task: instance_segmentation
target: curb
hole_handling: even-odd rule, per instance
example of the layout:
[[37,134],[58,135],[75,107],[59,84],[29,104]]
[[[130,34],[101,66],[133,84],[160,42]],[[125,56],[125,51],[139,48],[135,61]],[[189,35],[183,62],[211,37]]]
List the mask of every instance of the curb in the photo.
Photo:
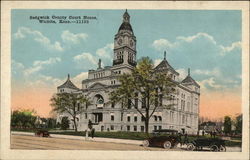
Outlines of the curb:
[[[51,137],[54,138],[68,139],[77,140],[87,141],[103,142],[115,143],[126,144],[141,145],[142,143],[142,141],[138,140],[134,140],[120,139],[108,138],[96,137],[92,139],[91,137],[87,137],[89,138],[86,140],[86,137],[84,136],[76,136],[66,135],[54,134],[50,134]],[[34,136],[34,133],[28,132],[22,132],[12,131],[11,134],[18,135],[23,135]]]

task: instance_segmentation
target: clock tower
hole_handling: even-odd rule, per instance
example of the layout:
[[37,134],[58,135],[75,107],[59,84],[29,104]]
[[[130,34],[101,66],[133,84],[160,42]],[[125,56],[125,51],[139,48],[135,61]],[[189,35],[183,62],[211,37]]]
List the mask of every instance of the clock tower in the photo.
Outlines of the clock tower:
[[123,15],[123,22],[119,28],[118,32],[115,36],[114,41],[114,49],[113,66],[118,65],[127,65],[135,67],[136,65],[136,38],[134,35],[132,27],[130,23],[130,17],[127,11],[127,9]]

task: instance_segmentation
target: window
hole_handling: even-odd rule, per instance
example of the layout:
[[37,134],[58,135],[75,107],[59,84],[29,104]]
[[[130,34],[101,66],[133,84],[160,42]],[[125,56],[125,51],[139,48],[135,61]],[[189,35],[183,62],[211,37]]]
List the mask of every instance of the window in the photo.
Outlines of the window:
[[154,130],[157,130],[157,126],[154,126]]
[[162,106],[163,100],[163,95],[161,95],[163,94],[159,95],[159,105]]
[[114,130],[114,126],[112,125],[110,126],[111,130]]
[[80,111],[80,103],[77,103],[77,111]]
[[145,121],[145,117],[141,116],[141,120],[142,122]]
[[130,126],[127,126],[127,131],[130,131]]
[[137,131],[137,126],[134,126],[134,131]]
[[111,115],[111,121],[114,121],[114,115]]
[[154,116],[154,120],[157,121],[157,116]]
[[128,109],[131,109],[131,103],[132,103],[130,98],[129,100],[128,98]]
[[158,126],[159,130],[163,129],[162,128],[162,126]]
[[162,117],[160,116],[158,116],[159,121],[162,121]]
[[141,126],[141,132],[144,132],[144,126]]
[[85,119],[89,118],[88,117],[86,112],[85,115]]
[[111,108],[114,108],[115,107],[115,103],[113,102],[112,101]]
[[130,116],[127,116],[127,121],[130,122]]
[[137,116],[134,117],[134,122],[137,122]]

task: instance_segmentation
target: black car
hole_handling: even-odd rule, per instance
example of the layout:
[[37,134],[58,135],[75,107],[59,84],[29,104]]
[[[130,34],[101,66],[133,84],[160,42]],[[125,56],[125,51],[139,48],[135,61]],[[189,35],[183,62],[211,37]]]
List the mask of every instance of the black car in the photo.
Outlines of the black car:
[[50,137],[50,135],[48,131],[43,129],[40,129],[35,132],[35,136],[42,137]]
[[153,132],[153,136],[144,140],[143,142],[143,146],[145,147],[152,146],[162,147],[168,149],[173,148],[179,143],[179,139],[177,133],[179,132],[175,130],[165,129],[163,130],[154,130]]
[[202,151],[203,147],[209,147],[210,151],[218,152],[219,151],[223,152],[224,151],[225,153],[226,149],[225,144],[225,140],[224,140],[217,138],[198,138],[192,141],[192,142],[187,144],[187,150],[193,150],[197,149],[195,150],[201,149]]

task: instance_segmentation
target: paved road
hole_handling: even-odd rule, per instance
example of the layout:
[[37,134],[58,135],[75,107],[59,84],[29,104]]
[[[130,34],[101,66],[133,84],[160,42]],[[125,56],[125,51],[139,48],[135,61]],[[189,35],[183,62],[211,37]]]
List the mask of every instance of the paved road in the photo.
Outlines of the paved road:
[[[167,149],[160,148],[156,147],[144,147],[137,144],[124,144],[115,142],[104,142],[96,141],[97,139],[94,141],[86,141],[82,139],[71,139],[52,137],[54,138],[36,137],[32,135],[20,135],[12,134],[11,137],[11,149],[17,149],[38,150],[138,150],[159,151],[168,151]],[[240,152],[242,148],[238,147],[227,147],[227,152]],[[169,149],[169,150],[174,151],[186,151],[186,147],[182,145],[182,148],[178,147],[173,149]],[[209,151],[209,148],[204,148],[203,152],[204,151]]]
[[[155,151],[166,150],[162,148],[150,147],[145,147],[137,145],[129,144],[122,144],[105,142],[85,141],[69,139],[55,138],[51,138],[39,137],[23,135],[11,135],[11,149],[18,149],[39,150],[148,150]],[[170,149],[173,150],[182,150],[180,149]]]

